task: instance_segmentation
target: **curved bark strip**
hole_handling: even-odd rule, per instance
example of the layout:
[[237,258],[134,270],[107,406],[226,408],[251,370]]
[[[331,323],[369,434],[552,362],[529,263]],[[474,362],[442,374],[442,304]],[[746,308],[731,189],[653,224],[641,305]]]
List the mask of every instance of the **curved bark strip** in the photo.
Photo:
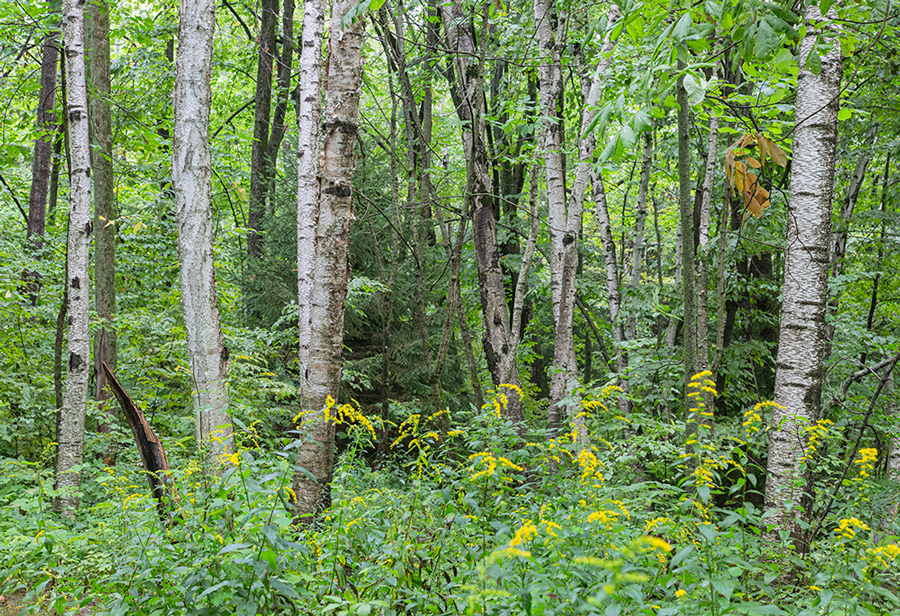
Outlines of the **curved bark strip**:
[[170,476],[170,468],[162,442],[153,431],[141,409],[132,400],[118,380],[108,363],[104,361],[102,365],[103,374],[120,405],[133,434],[140,454],[151,492],[157,502],[158,515],[164,523],[169,519],[170,504],[176,504],[178,499],[175,486]]
[[215,0],[182,0],[180,7],[174,107],[173,164],[172,175],[178,224],[178,250],[180,266],[181,300],[187,335],[187,346],[195,390],[195,430],[198,442],[205,443],[216,453],[232,449],[231,420],[227,410],[229,400],[226,383],[228,352],[224,346],[217,301],[213,251],[214,224],[211,213],[211,161],[209,141],[210,87]]
[[[494,385],[509,384],[518,386],[519,381],[516,357],[512,352],[509,316],[492,205],[492,179],[485,141],[485,125],[483,117],[483,68],[472,37],[466,26],[467,22],[459,1],[442,6],[443,21],[450,50],[456,83],[450,85],[458,90],[456,109],[462,124],[463,142],[467,165],[466,207],[473,219],[473,236],[485,333],[483,339],[483,347]],[[506,417],[513,421],[520,421],[524,418],[516,390],[510,389],[507,393],[509,402],[506,408]]]
[[73,517],[77,510],[84,442],[84,428],[88,390],[90,351],[89,320],[89,255],[92,232],[91,212],[90,151],[84,49],[84,4],[78,0],[65,0],[63,4],[63,18],[66,62],[67,92],[72,165],[70,185],[70,204],[66,283],[68,303],[68,359],[66,363],[66,381],[62,407],[59,411],[57,429],[56,486],[60,491],[55,504],[58,511],[65,517]]
[[777,538],[779,529],[788,530],[795,548],[803,552],[809,547],[797,517],[809,512],[812,503],[811,478],[800,461],[806,442],[805,428],[818,419],[824,372],[826,302],[828,298],[826,284],[830,259],[829,239],[840,84],[842,76],[842,59],[839,46],[835,44],[821,62],[821,71],[817,76],[805,68],[809,53],[816,53],[815,41],[829,25],[831,15],[823,17],[815,5],[806,7],[804,19],[809,32],[801,43],[800,66],[796,99],[792,173],[787,221],[783,302],[776,371],[775,400],[780,406],[774,413],[770,439],[765,496],[766,508],[775,512],[769,519],[771,538]]
[[294,484],[296,515],[310,521],[317,512],[329,506],[334,454],[334,425],[326,410],[329,402],[338,398],[342,365],[344,306],[350,272],[348,262],[353,200],[352,183],[356,165],[355,143],[357,138],[359,101],[362,78],[362,48],[364,20],[360,19],[345,27],[343,17],[355,6],[355,0],[337,0],[333,6],[327,70],[328,79],[325,91],[325,105],[322,117],[323,157],[315,243],[313,277],[315,281],[311,295],[311,327],[303,410],[307,412],[300,428],[301,436]]

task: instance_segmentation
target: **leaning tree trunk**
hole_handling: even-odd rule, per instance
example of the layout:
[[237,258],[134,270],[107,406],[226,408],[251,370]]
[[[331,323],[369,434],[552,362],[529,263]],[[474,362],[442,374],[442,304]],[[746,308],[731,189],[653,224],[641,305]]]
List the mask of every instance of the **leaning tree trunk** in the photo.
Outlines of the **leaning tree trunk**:
[[232,444],[231,421],[227,408],[229,403],[226,380],[228,353],[224,345],[217,302],[213,249],[214,224],[211,213],[211,160],[209,138],[209,120],[211,100],[210,84],[215,10],[215,0],[181,0],[174,102],[173,166],[172,175],[178,224],[178,247],[182,301],[190,366],[195,388],[195,430],[198,442],[208,445],[215,453],[229,450]]
[[775,511],[768,523],[773,530],[769,538],[777,540],[779,530],[787,530],[796,549],[802,552],[809,547],[797,516],[811,512],[813,487],[810,474],[801,461],[806,441],[806,428],[818,419],[824,372],[826,302],[828,298],[829,238],[842,61],[840,48],[835,44],[822,60],[818,76],[806,68],[809,55],[816,52],[816,39],[829,24],[831,13],[823,17],[815,4],[806,8],[804,19],[809,32],[801,43],[800,68],[796,97],[792,172],[787,220],[783,300],[775,386],[775,400],[780,406],[775,410],[770,437],[765,496],[766,509]]
[[333,5],[327,69],[328,79],[325,89],[325,107],[322,115],[323,159],[321,171],[313,275],[315,281],[310,298],[300,298],[301,302],[311,300],[311,327],[305,388],[303,394],[305,416],[300,429],[301,439],[297,459],[298,470],[294,479],[296,514],[310,521],[315,513],[330,504],[330,485],[333,469],[334,447],[334,426],[327,409],[329,402],[338,398],[342,365],[344,309],[349,273],[349,249],[353,199],[352,187],[356,163],[355,146],[357,136],[359,103],[362,75],[363,19],[345,26],[343,19],[355,5],[355,0],[337,0]]
[[[476,48],[461,3],[453,2],[442,7],[443,19],[452,58],[452,70],[457,80],[450,86],[457,89],[457,113],[462,123],[463,143],[467,166],[466,207],[473,219],[473,237],[484,327],[483,347],[494,385],[511,384],[519,386],[517,359],[511,351],[510,323],[496,234],[496,225],[492,205],[492,179],[485,139],[483,80],[481,56]],[[516,421],[523,420],[521,402],[515,390],[509,390],[506,418]],[[481,5],[482,10],[487,10],[486,5]]]
[[[91,159],[93,185],[95,246],[94,252],[95,308],[100,322],[94,333],[95,398],[100,404],[111,396],[105,388],[107,375],[102,369],[103,361],[107,362],[114,372],[117,365],[117,337],[112,322],[116,309],[115,219],[116,215],[112,155],[112,133],[109,103],[110,83],[109,2],[98,0],[87,5],[88,16],[86,33],[87,57],[87,73],[92,87],[88,101],[92,144]],[[109,431],[110,417],[105,417],[101,424],[101,431]]]
[[84,4],[76,0],[64,0],[63,15],[67,81],[67,95],[72,165],[70,185],[70,207],[67,248],[68,348],[65,389],[62,408],[58,411],[56,470],[56,486],[60,491],[55,504],[58,511],[65,517],[74,517],[77,508],[80,483],[80,469],[83,459],[84,431],[89,375],[90,338],[89,333],[89,255],[92,232],[90,182],[90,149],[84,52]]

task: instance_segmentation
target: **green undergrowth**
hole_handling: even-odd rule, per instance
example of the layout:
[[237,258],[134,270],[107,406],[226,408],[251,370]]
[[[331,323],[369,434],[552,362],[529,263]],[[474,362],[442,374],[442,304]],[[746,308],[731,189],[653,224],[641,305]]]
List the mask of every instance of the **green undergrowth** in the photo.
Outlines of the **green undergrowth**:
[[[577,410],[567,432],[548,439],[543,432],[521,436],[501,416],[506,399],[502,387],[492,402],[469,417],[412,414],[396,428],[389,452],[373,462],[370,454],[382,427],[349,405],[334,405],[330,412],[348,446],[340,456],[334,478],[331,507],[315,522],[294,525],[288,507],[293,470],[291,445],[275,448],[262,443],[255,425],[238,425],[237,452],[206,464],[177,450],[171,455],[176,496],[169,500],[163,522],[134,460],[97,472],[85,489],[102,495],[69,526],[47,513],[53,479],[41,468],[6,459],[6,476],[27,487],[14,498],[5,490],[0,527],[0,550],[4,555],[0,594],[17,594],[25,612],[137,614],[298,614],[321,615],[477,614],[550,616],[568,614],[725,615],[899,614],[900,555],[896,521],[883,517],[897,497],[875,478],[873,449],[863,449],[839,490],[841,503],[808,525],[817,529],[808,555],[793,552],[785,534],[767,533],[767,517],[760,504],[763,478],[760,463],[771,404],[748,409],[741,423],[717,425],[714,438],[703,426],[685,454],[682,423],[658,420],[637,410],[620,415],[614,388],[576,390],[567,402]],[[806,462],[827,469],[827,442],[841,437],[822,422],[812,427]],[[817,485],[823,501],[833,486],[826,472]]]

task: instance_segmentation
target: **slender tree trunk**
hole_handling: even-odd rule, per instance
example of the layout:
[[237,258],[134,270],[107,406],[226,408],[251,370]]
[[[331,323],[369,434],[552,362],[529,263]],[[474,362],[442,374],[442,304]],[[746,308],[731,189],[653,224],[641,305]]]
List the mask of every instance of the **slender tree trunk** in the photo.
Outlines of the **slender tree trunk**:
[[[639,290],[642,273],[645,250],[644,230],[647,213],[647,203],[649,188],[649,179],[653,159],[652,136],[649,132],[644,134],[644,146],[638,197],[636,206],[631,265],[628,274],[631,297],[635,297]],[[626,316],[625,331],[625,340],[634,340],[637,336],[637,317],[633,310]]]
[[[55,26],[45,35],[42,47],[42,57],[40,87],[37,111],[37,125],[38,135],[35,142],[32,166],[32,180],[29,197],[29,205],[26,231],[27,247],[36,251],[35,257],[40,260],[46,221],[48,187],[51,179],[53,139],[57,128],[56,107],[56,90],[59,37]],[[25,290],[32,306],[36,306],[41,283],[40,275],[37,271],[25,270],[22,274]]]
[[[844,261],[849,233],[850,224],[861,187],[864,181],[867,168],[871,157],[867,153],[860,156],[850,180],[850,184],[844,197],[841,209],[839,227],[835,234],[831,248],[831,277],[839,277],[844,271]],[[830,315],[836,316],[840,302],[840,293],[839,291],[830,296],[828,308]],[[830,322],[826,324],[826,335],[827,341],[826,358],[830,354],[835,328],[834,323]],[[891,155],[889,151],[886,158],[885,177],[887,177]],[[867,142],[874,138],[876,126],[867,133]]]
[[262,244],[262,225],[266,210],[266,198],[270,181],[269,138],[273,70],[275,66],[275,26],[279,15],[278,0],[262,0],[260,7],[260,28],[258,42],[258,55],[255,97],[254,130],[251,154],[250,197],[247,222],[248,230],[247,245],[248,257],[252,259],[260,257]]
[[274,182],[276,175],[278,154],[287,128],[285,122],[291,95],[291,75],[293,62],[294,36],[293,26],[295,6],[294,0],[285,0],[282,12],[282,30],[280,54],[276,57],[277,67],[277,101],[271,125],[271,130],[267,147],[270,183],[268,191],[270,203],[274,195]]
[[[113,321],[116,310],[116,267],[115,258],[116,218],[115,189],[113,171],[112,130],[109,104],[110,90],[110,63],[109,4],[102,0],[87,4],[86,40],[87,72],[91,87],[88,101],[92,146],[91,153],[94,211],[93,223],[95,234],[94,261],[95,289],[95,309],[100,322],[94,333],[95,398],[101,405],[112,395],[105,389],[106,375],[102,368],[104,360],[115,371],[117,364],[117,336]],[[109,431],[112,418],[109,412],[100,425],[101,431]]]
[[68,297],[68,353],[65,388],[57,429],[56,486],[60,491],[55,504],[58,511],[65,517],[73,517],[77,510],[84,442],[84,428],[88,390],[90,358],[89,311],[89,255],[92,232],[91,214],[90,153],[84,50],[84,5],[76,0],[65,0],[63,4],[63,16],[66,63],[69,124],[72,138],[72,175],[71,179],[66,282]]
[[[567,208],[563,165],[561,123],[558,103],[563,90],[563,82],[561,72],[561,48],[565,43],[565,35],[567,30],[565,13],[551,14],[551,3],[547,0],[534,0],[533,5],[539,61],[539,79],[541,103],[541,132],[539,147],[544,159],[548,206],[548,221],[550,244],[550,287],[555,327],[559,327],[559,312],[561,300],[562,274],[565,247],[563,242],[567,234]],[[554,395],[551,383],[551,400],[558,400]]]
[[29,197],[29,206],[27,232],[28,239],[36,238],[38,243],[44,234],[46,215],[46,203],[51,172],[53,140],[57,127],[56,106],[57,71],[59,52],[58,32],[54,28],[45,35],[42,47],[41,81],[37,112],[38,137],[36,138],[32,167],[32,182]]
[[296,515],[310,521],[315,513],[330,504],[330,485],[333,469],[334,445],[334,425],[326,410],[330,400],[338,399],[342,361],[344,306],[349,276],[349,250],[353,179],[356,163],[355,149],[362,71],[363,19],[345,26],[343,19],[355,5],[355,0],[336,0],[333,6],[324,111],[322,115],[323,159],[315,239],[314,284],[311,295],[311,330],[303,408],[307,413],[300,428],[302,436],[297,459],[298,470],[295,476]]
[[320,133],[322,88],[321,84],[324,17],[324,0],[308,0],[304,3],[302,35],[298,60],[299,64],[298,148],[297,235],[298,241],[299,362],[300,372],[301,408],[309,408],[305,401],[305,392],[309,374],[309,359],[311,328],[312,300],[319,196],[321,191],[319,174],[320,158]]
[[[709,233],[711,204],[715,178],[715,168],[717,159],[719,119],[713,115],[710,119],[710,129],[705,172],[701,200],[698,241],[697,310],[697,371],[706,371],[710,369],[709,354],[708,289],[709,285]],[[707,391],[703,391],[703,410],[698,422],[711,430],[713,426],[714,395]],[[711,380],[715,381],[714,375]]]
[[775,511],[768,521],[771,529],[770,538],[777,539],[779,530],[788,530],[796,550],[804,553],[809,547],[797,517],[810,514],[813,498],[811,476],[800,460],[807,440],[805,429],[818,419],[824,374],[825,326],[831,209],[842,63],[839,46],[834,46],[821,61],[821,70],[817,76],[806,68],[809,54],[816,53],[815,42],[823,28],[830,28],[831,14],[823,17],[815,5],[806,7],[804,18],[808,31],[801,44],[795,111],[794,152],[787,221],[784,284],[774,400],[780,405],[774,413],[770,438],[765,497],[766,509]]
[[174,100],[173,162],[172,175],[178,224],[178,246],[183,313],[186,327],[188,353],[195,391],[195,429],[198,442],[208,445],[215,454],[232,448],[231,421],[228,411],[227,372],[228,352],[224,345],[217,299],[213,252],[214,227],[211,210],[211,160],[209,138],[209,121],[211,98],[210,82],[215,18],[215,0],[181,0]]
[[[693,218],[693,202],[691,192],[690,128],[688,98],[683,82],[683,74],[678,80],[676,95],[678,106],[678,164],[679,186],[679,218],[681,230],[682,277],[683,305],[684,309],[683,322],[684,374],[685,392],[689,394],[687,384],[698,371],[697,349],[695,279],[696,275]],[[696,416],[688,416],[686,426],[686,440],[690,441],[697,432]],[[686,409],[690,409],[693,405],[691,398],[685,397]],[[679,70],[683,70],[683,65],[679,60]]]
[[[458,90],[457,113],[462,123],[463,143],[467,166],[466,206],[473,218],[473,236],[485,333],[483,339],[483,346],[488,366],[495,385],[506,384],[519,385],[517,359],[511,352],[509,315],[496,235],[496,223],[492,206],[493,197],[492,180],[485,141],[482,53],[477,51],[461,4],[457,1],[442,8],[444,24],[449,45],[456,82],[450,85]],[[521,421],[523,417],[520,399],[511,389],[505,415],[512,421]],[[483,12],[489,10],[485,4],[481,6]]]

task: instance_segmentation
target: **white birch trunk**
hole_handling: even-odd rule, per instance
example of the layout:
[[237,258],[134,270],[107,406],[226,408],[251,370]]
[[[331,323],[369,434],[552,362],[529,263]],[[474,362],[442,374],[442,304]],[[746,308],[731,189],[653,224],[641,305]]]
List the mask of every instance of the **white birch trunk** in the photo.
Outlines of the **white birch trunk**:
[[[702,190],[699,233],[697,291],[697,363],[699,371],[706,371],[710,368],[709,355],[708,297],[709,275],[709,234],[711,202],[715,178],[715,169],[717,158],[719,119],[713,115],[710,119],[710,130],[704,181]],[[703,391],[704,412],[713,413],[714,397],[711,393]],[[713,425],[712,416],[700,416],[698,422],[711,428]],[[725,226],[725,219],[719,222]],[[715,382],[715,375],[711,378]]]
[[362,71],[363,18],[345,27],[342,19],[355,5],[355,0],[337,0],[333,5],[322,130],[324,156],[321,170],[313,274],[315,282],[311,295],[311,326],[303,409],[307,412],[300,427],[301,443],[298,449],[297,466],[293,487],[295,493],[296,515],[311,520],[315,513],[329,506],[334,454],[334,423],[325,413],[328,398],[338,399],[342,364],[344,305],[350,273],[348,262],[353,199],[352,187],[356,163],[355,149]]
[[775,529],[768,535],[775,539],[779,530],[788,530],[797,551],[805,551],[807,543],[797,517],[809,513],[812,502],[812,482],[800,462],[806,443],[805,428],[818,419],[822,386],[824,378],[825,322],[830,245],[831,209],[842,62],[840,48],[836,43],[822,60],[820,73],[816,75],[805,68],[809,53],[816,53],[815,41],[829,25],[830,15],[824,18],[814,4],[806,8],[804,19],[809,31],[801,44],[800,65],[796,98],[792,173],[787,220],[783,302],[776,372],[775,401],[781,406],[774,413],[770,437],[765,499],[766,509],[775,511],[768,523]]
[[542,124],[538,143],[544,159],[548,205],[548,221],[550,244],[550,285],[554,322],[558,327],[562,280],[562,266],[565,249],[563,242],[567,232],[565,182],[563,165],[561,127],[562,118],[559,118],[558,103],[563,87],[561,68],[560,48],[564,43],[566,28],[564,13],[558,14],[555,32],[551,22],[551,8],[549,0],[534,0],[533,5],[539,61],[539,76]]
[[320,187],[319,178],[320,143],[319,126],[321,119],[321,100],[322,46],[324,23],[324,0],[307,0],[304,5],[302,37],[299,56],[299,84],[298,125],[299,129],[297,211],[299,336],[299,360],[301,384],[301,405],[304,409],[303,398],[309,373],[308,362],[310,344],[313,276],[313,269],[315,261],[315,238]]
[[[553,280],[551,275],[551,287],[555,327],[553,371],[550,386],[551,409],[548,418],[548,428],[557,429],[561,426],[564,416],[573,421],[575,409],[560,409],[560,401],[565,398],[576,379],[577,361],[573,329],[579,240],[581,234],[584,203],[587,185],[592,173],[595,142],[593,131],[588,130],[598,111],[597,107],[603,92],[603,77],[611,62],[611,53],[615,43],[607,38],[601,52],[601,57],[590,81],[584,79],[582,85],[583,111],[579,136],[579,158],[570,199],[566,208],[564,179],[562,175],[562,161],[549,151],[545,155],[550,211],[551,273],[557,271],[557,288],[554,295]],[[548,33],[541,34],[542,26],[539,17],[543,14],[542,21],[549,21],[549,9],[538,7],[546,3],[541,0],[535,0],[535,15],[541,44],[553,44],[554,61],[559,73],[559,50],[562,44],[561,36],[557,35],[556,42],[543,42]],[[546,126],[545,147],[560,149],[558,125]],[[589,442],[587,429],[579,425],[579,447],[587,446]],[[620,10],[613,4],[608,13],[609,22],[613,25],[620,17]],[[553,100],[545,103],[544,115],[555,109],[558,87]],[[558,164],[560,179],[551,184],[551,174],[555,173]],[[542,75],[542,97],[546,80],[552,86],[552,81]],[[554,204],[554,195],[558,190],[561,203]],[[549,31],[549,22],[545,29]]]
[[56,487],[60,491],[55,504],[58,511],[65,517],[73,517],[77,510],[81,478],[80,467],[83,461],[84,432],[90,361],[89,312],[89,256],[92,233],[91,211],[90,150],[84,48],[84,4],[76,0],[64,0],[63,5],[63,30],[72,167],[71,173],[66,282],[68,298],[68,351],[66,365],[66,381],[62,407],[59,411],[57,426]]
[[215,454],[229,450],[232,445],[230,416],[227,409],[229,402],[226,379],[228,354],[224,346],[217,301],[213,251],[214,224],[211,213],[211,162],[209,140],[209,120],[211,100],[211,70],[215,16],[215,0],[182,0],[180,6],[174,106],[173,162],[172,175],[178,224],[178,246],[182,303],[191,373],[194,381],[195,429],[198,443],[208,445]]

